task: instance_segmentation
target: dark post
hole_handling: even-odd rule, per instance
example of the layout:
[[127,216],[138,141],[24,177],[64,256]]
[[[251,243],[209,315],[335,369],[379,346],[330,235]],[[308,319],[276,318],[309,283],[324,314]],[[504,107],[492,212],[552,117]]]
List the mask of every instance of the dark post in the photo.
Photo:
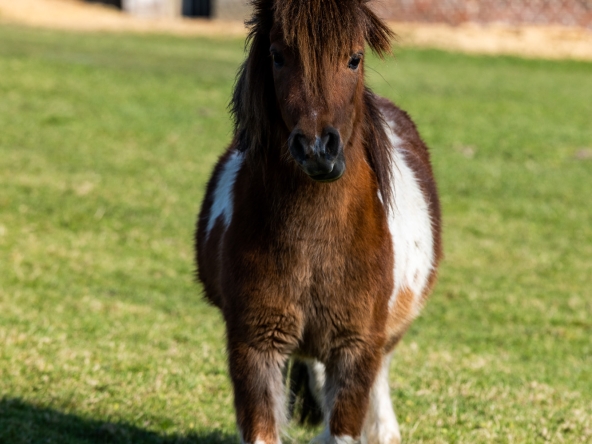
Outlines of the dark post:
[[122,0],[86,0],[86,2],[93,3],[102,3],[104,4],[113,6],[119,9],[122,9]]
[[182,12],[183,16],[190,17],[210,17],[212,11],[211,4],[211,0],[183,0],[182,7]]

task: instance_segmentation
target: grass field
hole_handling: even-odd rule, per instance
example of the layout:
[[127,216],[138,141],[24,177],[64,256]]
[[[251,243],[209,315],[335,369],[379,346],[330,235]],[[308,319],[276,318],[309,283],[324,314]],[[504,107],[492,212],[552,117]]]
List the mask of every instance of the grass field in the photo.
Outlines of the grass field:
[[[241,41],[159,36],[79,34],[0,26],[0,443],[237,443],[220,315],[200,299],[200,289],[193,283],[192,230],[210,168],[231,136],[227,105],[236,69],[243,57]],[[443,204],[446,259],[433,297],[400,346],[391,370],[392,396],[406,443],[592,443],[592,63],[532,61],[515,58],[470,56],[427,50],[405,50],[387,62],[370,59],[369,83],[411,113],[431,148]],[[285,441],[304,442],[315,433],[292,427]]]

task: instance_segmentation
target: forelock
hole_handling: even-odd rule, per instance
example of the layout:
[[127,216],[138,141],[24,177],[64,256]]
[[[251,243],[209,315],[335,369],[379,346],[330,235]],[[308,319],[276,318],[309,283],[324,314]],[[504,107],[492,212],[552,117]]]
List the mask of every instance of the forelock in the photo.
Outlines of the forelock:
[[354,45],[362,40],[366,40],[372,49],[380,55],[390,51],[390,42],[394,34],[383,22],[379,20],[363,1],[357,0],[274,0],[274,22],[282,34],[286,44],[299,54],[303,68],[305,78],[310,80],[312,88],[316,89],[320,81],[325,63],[335,63],[341,58],[349,55]]

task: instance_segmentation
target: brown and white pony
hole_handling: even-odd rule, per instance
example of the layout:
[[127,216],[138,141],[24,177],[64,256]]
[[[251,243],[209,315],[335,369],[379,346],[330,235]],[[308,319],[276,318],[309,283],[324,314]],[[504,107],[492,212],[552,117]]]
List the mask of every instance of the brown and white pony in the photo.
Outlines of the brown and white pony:
[[391,32],[361,0],[254,0],[248,54],[239,74],[232,101],[236,136],[215,167],[199,217],[196,235],[198,272],[208,300],[221,309],[225,321],[230,375],[233,383],[237,423],[244,444],[279,444],[281,429],[286,417],[286,390],[282,373],[291,357],[308,365],[309,383],[321,405],[326,426],[317,443],[400,443],[400,432],[389,396],[388,375],[391,352],[419,312],[435,281],[441,253],[439,201],[427,149],[408,115],[387,100],[374,95],[364,84],[365,44],[380,55],[390,51]]

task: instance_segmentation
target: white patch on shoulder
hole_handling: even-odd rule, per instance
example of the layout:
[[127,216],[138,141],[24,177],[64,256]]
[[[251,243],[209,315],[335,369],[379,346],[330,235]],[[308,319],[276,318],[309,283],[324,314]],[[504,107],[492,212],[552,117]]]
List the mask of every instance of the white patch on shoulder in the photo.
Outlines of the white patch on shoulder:
[[394,150],[393,161],[393,188],[394,204],[388,219],[388,223],[392,238],[395,259],[394,276],[394,291],[389,301],[389,310],[394,307],[397,296],[402,290],[411,290],[415,297],[414,310],[416,315],[420,309],[419,302],[424,291],[433,268],[434,259],[433,254],[433,236],[428,203],[422,191],[418,180],[406,160],[407,153],[403,146],[403,142],[396,132],[396,125],[390,121],[387,130]]
[[231,223],[233,212],[233,201],[234,197],[233,188],[238,173],[242,165],[244,157],[241,152],[235,150],[228,158],[222,168],[213,195],[213,202],[210,211],[208,223],[206,230],[206,238],[208,237],[215,224],[218,217],[223,216],[223,221],[226,228]]

